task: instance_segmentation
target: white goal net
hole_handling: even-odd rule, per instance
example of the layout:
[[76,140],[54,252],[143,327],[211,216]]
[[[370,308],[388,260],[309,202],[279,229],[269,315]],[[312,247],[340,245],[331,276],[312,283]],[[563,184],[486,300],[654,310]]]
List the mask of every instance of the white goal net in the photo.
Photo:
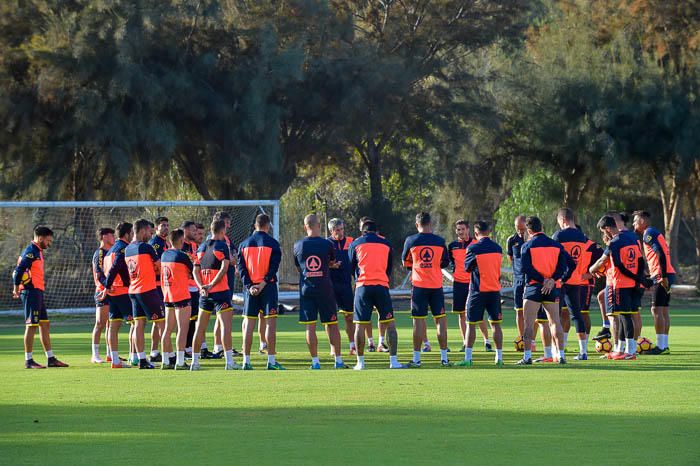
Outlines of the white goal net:
[[[92,255],[98,247],[97,230],[102,227],[115,228],[120,221],[133,222],[140,217],[154,221],[157,216],[168,217],[171,229],[179,227],[186,220],[202,223],[207,232],[214,213],[218,211],[228,212],[232,216],[231,228],[227,233],[235,247],[252,232],[256,214],[263,213],[270,215],[272,222],[272,235],[279,240],[279,200],[252,200],[247,201],[171,201],[77,202],[0,202],[0,311],[21,309],[21,304],[11,296],[11,273],[22,250],[32,239],[32,231],[36,225],[49,226],[54,232],[53,246],[45,252],[45,262],[47,290],[46,299],[49,310],[92,310],[94,305],[94,285],[91,266]],[[236,280],[236,291],[240,291],[241,283]]]

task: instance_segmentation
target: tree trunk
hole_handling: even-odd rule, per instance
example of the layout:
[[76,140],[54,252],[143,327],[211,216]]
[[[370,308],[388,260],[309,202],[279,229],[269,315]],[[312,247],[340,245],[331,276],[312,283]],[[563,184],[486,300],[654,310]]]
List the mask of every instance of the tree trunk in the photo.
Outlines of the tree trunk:
[[662,203],[664,218],[664,223],[665,237],[670,250],[671,262],[677,273],[680,275],[678,264],[678,244],[679,228],[681,220],[683,195],[688,184],[681,182],[677,173],[673,173],[670,179],[670,186],[663,172],[659,170],[655,170],[655,175]]
[[371,205],[376,208],[377,207],[383,205],[384,201],[382,178],[382,168],[380,150],[371,140],[368,145],[367,156],[368,162],[367,166],[370,185],[370,197]]

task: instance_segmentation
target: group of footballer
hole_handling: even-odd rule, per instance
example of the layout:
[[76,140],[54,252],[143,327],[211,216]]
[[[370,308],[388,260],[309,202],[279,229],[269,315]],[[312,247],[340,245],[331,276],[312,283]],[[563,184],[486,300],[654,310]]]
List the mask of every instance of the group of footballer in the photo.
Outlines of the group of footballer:
[[[102,332],[107,336],[107,361],[114,369],[132,366],[152,370],[158,362],[162,369],[200,370],[200,359],[225,359],[225,370],[252,370],[251,349],[257,320],[261,353],[267,353],[267,370],[285,370],[276,358],[276,319],[279,308],[277,274],[282,256],[280,245],[270,234],[270,216],[257,214],[253,233],[236,248],[227,236],[232,217],[225,211],[215,213],[205,240],[204,226],[189,220],[171,231],[167,217],[118,223],[116,229],[102,228],[98,233],[100,244],[93,257],[96,315],[92,338],[92,363],[104,363],[99,354]],[[299,323],[303,325],[313,370],[321,369],[316,331],[318,319],[325,328],[336,370],[349,368],[343,360],[337,313],[343,316],[355,370],[365,369],[365,350],[389,352],[389,369],[421,368],[421,352],[430,351],[426,325],[429,311],[435,323],[442,367],[450,367],[442,269],[451,270],[453,283],[452,312],[458,314],[465,358],[455,366],[471,367],[477,325],[484,337],[486,351],[493,351],[484,317],[487,313],[495,347],[495,365],[503,366],[502,298],[501,285],[502,248],[491,238],[490,224],[477,220],[471,230],[465,220],[454,222],[457,239],[449,244],[433,232],[430,213],[416,214],[416,233],[406,238],[401,257],[402,265],[411,272],[411,315],[413,323],[413,357],[406,365],[398,362],[395,317],[389,286],[393,262],[392,246],[379,232],[376,220],[364,216],[359,223],[360,238],[347,237],[343,220],[334,217],[328,224],[329,237],[323,237],[320,219],[312,213],[304,218],[305,237],[294,244],[293,257],[299,273]],[[566,364],[567,338],[573,319],[579,346],[575,360],[586,360],[591,324],[589,311],[596,278],[605,276],[605,288],[597,295],[604,327],[595,338],[610,338],[614,349],[603,357],[615,360],[635,360],[641,327],[640,306],[645,288],[650,290],[657,344],[648,354],[668,354],[669,302],[675,275],[665,237],[650,225],[650,215],[643,210],[633,213],[633,230],[627,229],[628,217],[625,213],[609,212],[597,222],[605,248],[590,239],[577,227],[573,210],[562,207],[556,216],[560,228],[551,238],[544,234],[540,218],[519,216],[515,220],[515,234],[507,239],[507,256],[512,265],[516,325],[524,354],[516,365],[532,365],[535,335],[540,330],[544,355],[533,362]],[[44,292],[44,250],[52,245],[53,231],[41,225],[34,230],[34,239],[20,256],[13,274],[13,296],[22,300],[25,312],[25,368],[45,368],[33,359],[33,342],[37,327],[50,367],[68,367],[53,355]],[[242,362],[238,365],[233,358],[241,355],[232,345],[233,284],[237,273],[243,285]],[[129,323],[128,359],[119,356],[119,333],[123,322]],[[206,333],[212,313],[215,317],[213,353],[206,346]],[[150,358],[146,357],[145,337],[147,321],[152,322]],[[375,346],[372,334],[372,314],[378,313],[379,344]]]

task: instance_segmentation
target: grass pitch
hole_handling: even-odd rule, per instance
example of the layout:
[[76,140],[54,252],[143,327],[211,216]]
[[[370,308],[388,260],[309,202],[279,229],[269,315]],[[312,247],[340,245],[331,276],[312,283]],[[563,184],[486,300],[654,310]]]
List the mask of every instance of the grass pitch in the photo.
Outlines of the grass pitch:
[[[475,347],[475,368],[439,368],[439,352],[424,354],[424,368],[390,372],[387,354],[368,354],[366,372],[333,370],[324,333],[318,328],[323,370],[311,372],[301,327],[293,315],[279,316],[278,359],[289,369],[284,372],[264,371],[265,356],[253,355],[254,372],[223,372],[221,361],[204,361],[202,372],[116,370],[89,364],[91,322],[84,319],[57,319],[52,329],[55,354],[72,365],[69,369],[23,370],[22,319],[0,317],[0,463],[4,464],[398,464],[432,463],[533,464],[700,464],[700,401],[700,305],[687,305],[682,309],[672,309],[671,356],[643,356],[637,361],[598,361],[574,362],[570,354],[570,365],[521,368],[511,366],[519,357],[510,344],[515,335],[512,312],[506,314],[504,369],[493,368],[493,353],[484,353],[480,336]],[[400,361],[410,359],[410,317],[398,312]],[[451,360],[462,359],[456,317],[449,315]],[[655,340],[647,307],[643,334]],[[240,348],[240,317],[235,322],[234,346]],[[44,364],[37,337],[35,359]],[[434,327],[428,329],[435,346]],[[593,313],[594,329],[600,319]]]

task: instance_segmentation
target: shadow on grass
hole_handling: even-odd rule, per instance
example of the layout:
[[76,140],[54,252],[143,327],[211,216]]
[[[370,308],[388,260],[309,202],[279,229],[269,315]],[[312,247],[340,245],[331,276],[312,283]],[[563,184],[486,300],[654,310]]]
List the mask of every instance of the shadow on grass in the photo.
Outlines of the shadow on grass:
[[[641,426],[653,426],[653,435],[630,435],[614,448],[604,448],[606,463],[652,463],[697,464],[700,460],[700,448],[697,442],[700,426],[698,419],[688,416],[660,416],[605,413],[611,417],[570,413],[548,413],[544,403],[540,414],[500,410],[432,409],[424,407],[428,401],[417,401],[415,408],[393,407],[389,398],[384,405],[281,408],[232,408],[208,409],[193,407],[130,407],[127,398],[122,406],[89,406],[81,407],[8,405],[0,407],[2,417],[0,446],[5,464],[29,463],[176,464],[189,463],[276,464],[441,463],[541,464],[551,462],[599,463],[601,450],[596,448],[613,425],[616,432],[638,432]],[[198,396],[218,396],[203,389],[197,393],[182,393],[183,405],[191,405]],[[475,396],[484,388],[474,387]]]

